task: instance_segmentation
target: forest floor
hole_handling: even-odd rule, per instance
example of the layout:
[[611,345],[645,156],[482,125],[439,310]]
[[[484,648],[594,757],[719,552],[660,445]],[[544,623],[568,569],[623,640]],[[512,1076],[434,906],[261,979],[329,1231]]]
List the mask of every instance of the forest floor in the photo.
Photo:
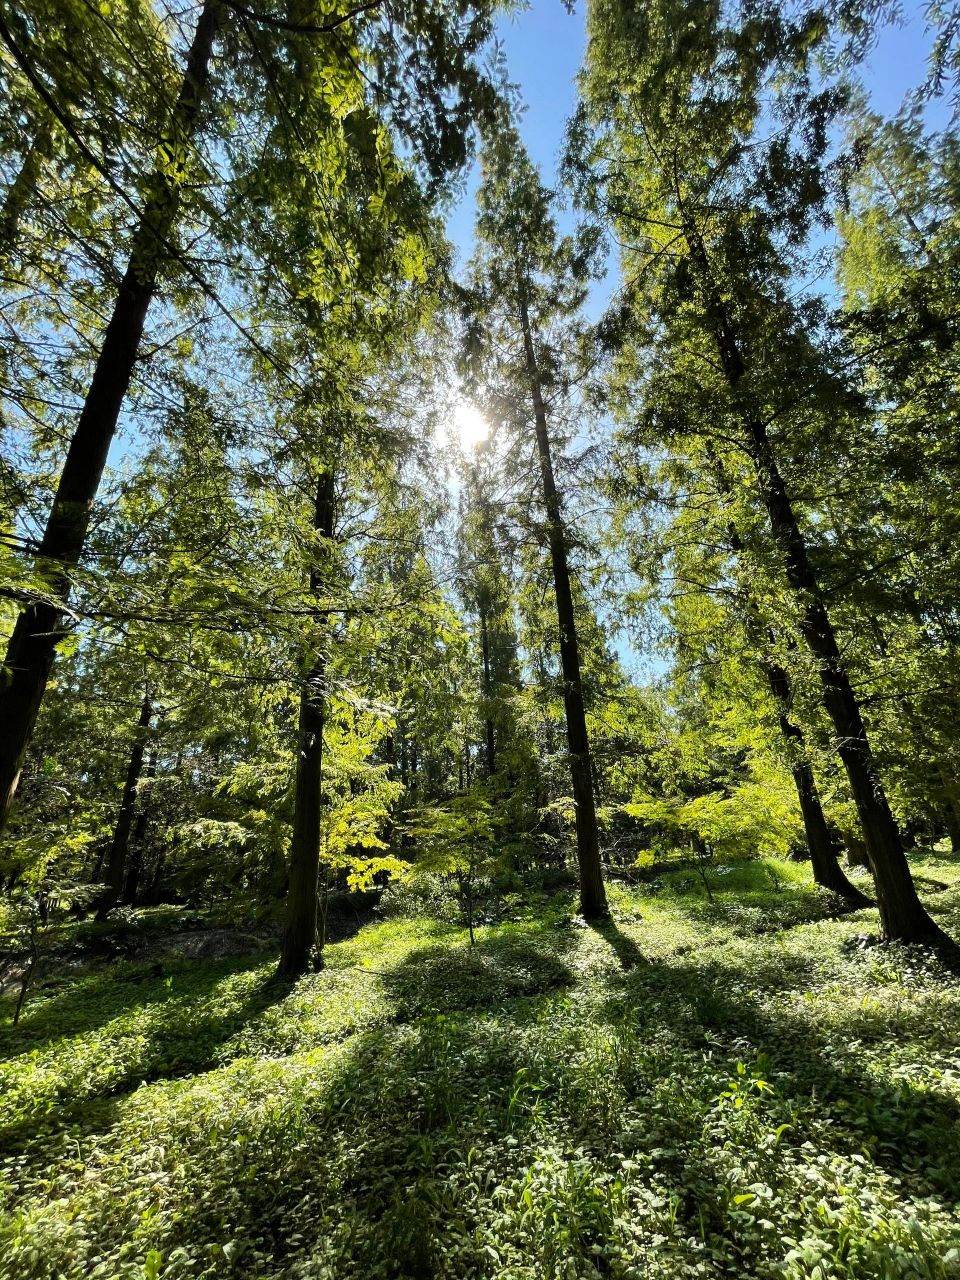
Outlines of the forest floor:
[[[688,872],[669,875],[644,888],[612,890],[612,922],[592,928],[573,918],[569,896],[517,901],[511,922],[481,927],[473,950],[461,927],[424,918],[387,918],[328,948],[328,968],[285,990],[271,984],[272,954],[102,960],[60,974],[30,997],[18,1028],[8,1025],[12,997],[5,998],[0,1036],[0,1276],[141,1280],[233,1276],[257,1280],[469,1279],[556,1280],[695,1276],[944,1280],[960,1274],[960,984],[922,950],[869,945],[875,912],[832,918],[802,865],[769,862],[713,871],[713,904]],[[922,854],[914,861],[929,908],[960,937],[960,864]]]

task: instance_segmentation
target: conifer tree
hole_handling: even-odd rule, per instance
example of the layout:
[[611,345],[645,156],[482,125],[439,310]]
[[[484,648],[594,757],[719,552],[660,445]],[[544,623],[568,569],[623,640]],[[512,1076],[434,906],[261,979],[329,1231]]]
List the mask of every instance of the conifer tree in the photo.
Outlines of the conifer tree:
[[[90,122],[102,97],[102,74],[92,68],[86,85],[64,84],[51,74],[42,3],[33,23],[0,18],[0,38],[25,87],[60,132],[74,164],[81,162],[101,175],[125,218],[120,279],[78,411],[44,531],[36,550],[36,579],[9,639],[0,713],[8,730],[0,747],[0,823],[9,810],[63,629],[72,581],[83,556],[97,493],[135,369],[147,320],[162,280],[178,279],[224,321],[246,355],[277,363],[252,330],[239,319],[183,246],[198,222],[220,246],[237,290],[256,295],[261,274],[284,252],[306,266],[291,298],[308,297],[335,317],[339,290],[348,292],[365,255],[390,227],[395,254],[416,257],[417,227],[403,224],[410,176],[396,158],[394,142],[401,137],[431,197],[468,154],[471,119],[496,110],[496,95],[477,59],[491,28],[487,8],[473,6],[464,13],[415,4],[399,24],[370,4],[330,16],[307,4],[284,16],[220,0],[203,0],[189,46],[171,59],[181,67],[171,94],[164,73],[146,72],[162,84],[157,130],[136,136],[140,154],[116,174]],[[331,210],[345,184],[361,200],[367,229],[353,243]],[[293,226],[308,235],[295,243],[270,233]],[[132,74],[124,84],[125,97],[135,101],[143,88]],[[443,96],[425,91],[437,77],[447,86]],[[296,381],[296,370],[281,366],[283,376]],[[207,197],[219,187],[228,198]],[[210,72],[218,50],[215,83]]]
[[[811,656],[868,847],[885,937],[892,939],[946,941],[917,894],[804,523],[792,454],[802,438],[804,420],[819,413],[856,414],[855,397],[825,346],[813,340],[823,322],[816,304],[797,303],[791,291],[797,256],[827,202],[827,153],[831,128],[844,95],[832,86],[812,86],[808,56],[825,29],[817,14],[792,20],[773,7],[724,10],[673,0],[644,8],[595,0],[590,12],[590,47],[585,78],[586,113],[574,130],[575,147],[583,142],[585,187],[619,228],[626,246],[626,323],[642,364],[651,418],[665,439],[691,437],[702,458],[705,438],[746,459],[755,500],[763,512],[797,631]],[[759,132],[764,111],[777,118],[777,129]]]
[[570,534],[556,473],[555,446],[549,421],[551,393],[558,394],[574,372],[564,365],[574,359],[577,315],[583,301],[594,244],[558,236],[549,198],[515,131],[504,130],[487,144],[483,159],[483,182],[478,196],[477,253],[472,269],[481,328],[496,335],[497,356],[492,343],[483,344],[480,360],[474,352],[474,368],[501,404],[516,406],[522,393],[527,409],[511,413],[519,429],[525,424],[535,443],[545,521],[543,531],[552,566],[569,761],[575,814],[582,914],[592,919],[607,913],[600,857],[599,838],[570,561]]

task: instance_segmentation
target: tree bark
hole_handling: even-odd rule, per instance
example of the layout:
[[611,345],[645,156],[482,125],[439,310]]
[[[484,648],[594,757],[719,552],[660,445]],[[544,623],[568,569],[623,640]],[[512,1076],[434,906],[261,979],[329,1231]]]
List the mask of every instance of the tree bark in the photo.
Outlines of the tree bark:
[[949,839],[951,843],[951,853],[955,856],[960,855],[960,814],[951,798],[947,798],[939,812]]
[[936,808],[936,813],[951,843],[951,851],[953,855],[960,855],[960,805],[957,798],[958,794],[957,786],[947,769],[941,761],[938,766],[938,772],[941,782],[939,793],[940,802]]
[[560,497],[555,482],[546,412],[526,301],[521,293],[519,306],[528,379],[532,399],[557,609],[566,726],[575,814],[580,886],[580,910],[586,918],[603,918],[609,913],[603,881],[589,744],[582,688],[580,658]]
[[[746,629],[748,638],[756,645],[770,689],[778,708],[778,724],[790,758],[790,766],[796,789],[815,883],[836,893],[857,906],[872,905],[871,900],[849,881],[840,865],[835,845],[825,818],[802,729],[791,717],[793,701],[793,687],[788,673],[765,648],[762,620],[755,600],[748,590],[746,604]],[[741,557],[745,546],[737,528],[732,523],[727,526],[730,546],[736,556]],[[714,459],[717,477],[722,492],[729,492],[729,486],[719,460]]]
[[152,747],[147,757],[138,793],[138,808],[130,841],[130,853],[127,872],[121,899],[122,904],[131,906],[135,904],[139,890],[143,866],[143,847],[149,818],[151,789],[150,785],[155,777],[158,755],[156,748]]
[[[888,940],[925,941],[953,947],[950,939],[940,930],[920,902],[903,848],[900,833],[892,814],[879,776],[859,704],[838,646],[824,596],[762,418],[747,405],[741,405],[744,442],[756,474],[761,495],[788,582],[802,607],[801,633],[817,664],[825,705],[834,727],[837,751],[844,766],[860,820],[874,878],[883,933]],[[706,296],[706,315],[713,331],[724,376],[735,394],[747,370],[740,341],[714,282],[704,244],[684,214],[686,238]]]
[[491,667],[489,637],[486,611],[482,608],[480,612],[482,657],[483,669],[484,695],[487,704],[485,717],[487,777],[492,777],[496,770],[495,729],[490,712],[490,705],[492,693]]
[[[55,646],[64,634],[64,616],[70,588],[70,571],[81,559],[93,506],[138,353],[148,308],[154,294],[167,240],[178,215],[182,179],[168,161],[156,168],[134,237],[130,257],[63,468],[49,518],[38,550],[37,567],[46,574],[50,598],[33,602],[19,616],[8,645],[5,662],[7,678],[0,692],[0,722],[5,727],[0,746],[0,830],[8,816],[55,656]],[[213,45],[220,21],[220,0],[206,0],[189,51],[183,79],[171,117],[168,144],[171,155],[178,156],[190,144],[206,88]]]
[[802,731],[789,715],[792,699],[792,689],[787,672],[768,655],[764,661],[769,686],[778,706],[778,724],[791,755],[791,770],[797,792],[815,883],[838,894],[854,906],[872,906],[871,900],[848,879],[839,862],[836,849],[823,810]]
[[[325,658],[321,647],[301,684],[293,828],[291,840],[286,911],[277,977],[292,980],[306,973],[318,944],[318,885],[320,864],[324,711],[323,685]],[[314,530],[325,539],[332,539],[334,522],[334,475],[332,469],[325,469],[318,478],[314,515]],[[315,598],[319,596],[323,585],[321,572],[315,568],[310,573],[310,589]]]
[[148,688],[144,695],[129,760],[119,813],[113,834],[107,862],[106,887],[98,905],[97,918],[102,920],[108,911],[120,901],[128,869],[130,840],[143,764],[153,711],[151,694]]

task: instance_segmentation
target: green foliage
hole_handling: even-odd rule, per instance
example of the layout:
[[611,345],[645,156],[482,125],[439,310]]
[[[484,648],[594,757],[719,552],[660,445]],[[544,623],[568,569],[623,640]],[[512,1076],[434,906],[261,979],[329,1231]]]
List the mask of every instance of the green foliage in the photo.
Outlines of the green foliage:
[[469,791],[456,796],[446,804],[419,811],[410,822],[409,831],[417,846],[417,871],[449,876],[455,879],[472,941],[475,900],[484,880],[488,880],[503,864],[502,852],[495,842],[493,806],[484,787],[479,784]]
[[[206,92],[183,80],[185,44],[198,12],[131,0],[29,0],[0,19],[0,382],[0,631],[36,602],[53,602],[65,619],[0,864],[0,1280],[377,1280],[695,1280],[959,1280],[958,999],[955,978],[921,947],[873,945],[873,918],[815,886],[801,861],[803,777],[852,850],[860,842],[854,796],[836,756],[851,743],[834,701],[842,662],[875,744],[870,796],[886,795],[913,837],[960,840],[960,516],[956,480],[960,148],[918,98],[888,121],[867,112],[852,80],[886,3],[816,9],[752,0],[590,0],[587,52],[564,170],[581,207],[569,218],[526,152],[487,2],[206,4],[217,24]],[[121,415],[98,451],[74,431],[126,265],[150,289],[143,336],[109,389]],[[592,927],[573,915],[573,831],[594,800],[613,916]],[[271,981],[283,898],[298,899],[308,945],[318,902],[328,966],[292,984]],[[42,538],[67,452],[95,474],[114,443],[102,486],[60,505],[90,531],[65,559]],[[479,137],[476,250],[458,282],[440,219]],[[957,860],[916,850],[910,861],[926,907],[946,929],[960,924]],[[471,459],[438,434],[464,394],[486,415],[491,437]],[[930,99],[958,64],[958,15],[935,3]],[[812,600],[823,598],[839,651],[809,651]],[[119,867],[123,905],[82,920]],[[596,325],[585,318],[606,271],[613,302]]]
[[756,781],[744,781],[727,792],[715,791],[690,799],[637,798],[623,805],[624,812],[642,822],[669,851],[689,849],[691,835],[695,835],[713,851],[725,858],[775,857],[784,858],[801,837],[795,797],[784,783],[777,789]]
[[[157,978],[142,961],[58,978],[29,1005],[19,1028],[1,1032],[5,1148],[1,1276],[35,1278],[73,1270],[96,1277],[197,1276],[225,1271],[248,1277],[462,1275],[548,1278],[808,1275],[949,1280],[957,1271],[955,1096],[956,984],[921,951],[857,946],[862,919],[778,918],[784,899],[750,863],[718,879],[717,904],[663,876],[659,890],[612,890],[614,921],[597,929],[577,928],[557,905],[518,924],[479,928],[473,949],[464,932],[420,917],[386,921],[328,949],[328,967],[286,992],[266,985],[270,966],[259,959],[195,962],[168,955]],[[956,867],[927,858],[922,868],[952,885],[938,903],[946,917],[958,912]],[[733,912],[746,893],[767,931]],[[784,863],[781,874],[803,891],[803,870]]]

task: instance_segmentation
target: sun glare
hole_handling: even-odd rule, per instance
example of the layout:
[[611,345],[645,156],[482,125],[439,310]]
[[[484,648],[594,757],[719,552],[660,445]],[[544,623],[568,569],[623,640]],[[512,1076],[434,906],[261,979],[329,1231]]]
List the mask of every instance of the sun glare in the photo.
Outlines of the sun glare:
[[454,428],[463,450],[470,452],[489,437],[489,426],[483,417],[475,407],[463,400],[457,404],[454,413]]

